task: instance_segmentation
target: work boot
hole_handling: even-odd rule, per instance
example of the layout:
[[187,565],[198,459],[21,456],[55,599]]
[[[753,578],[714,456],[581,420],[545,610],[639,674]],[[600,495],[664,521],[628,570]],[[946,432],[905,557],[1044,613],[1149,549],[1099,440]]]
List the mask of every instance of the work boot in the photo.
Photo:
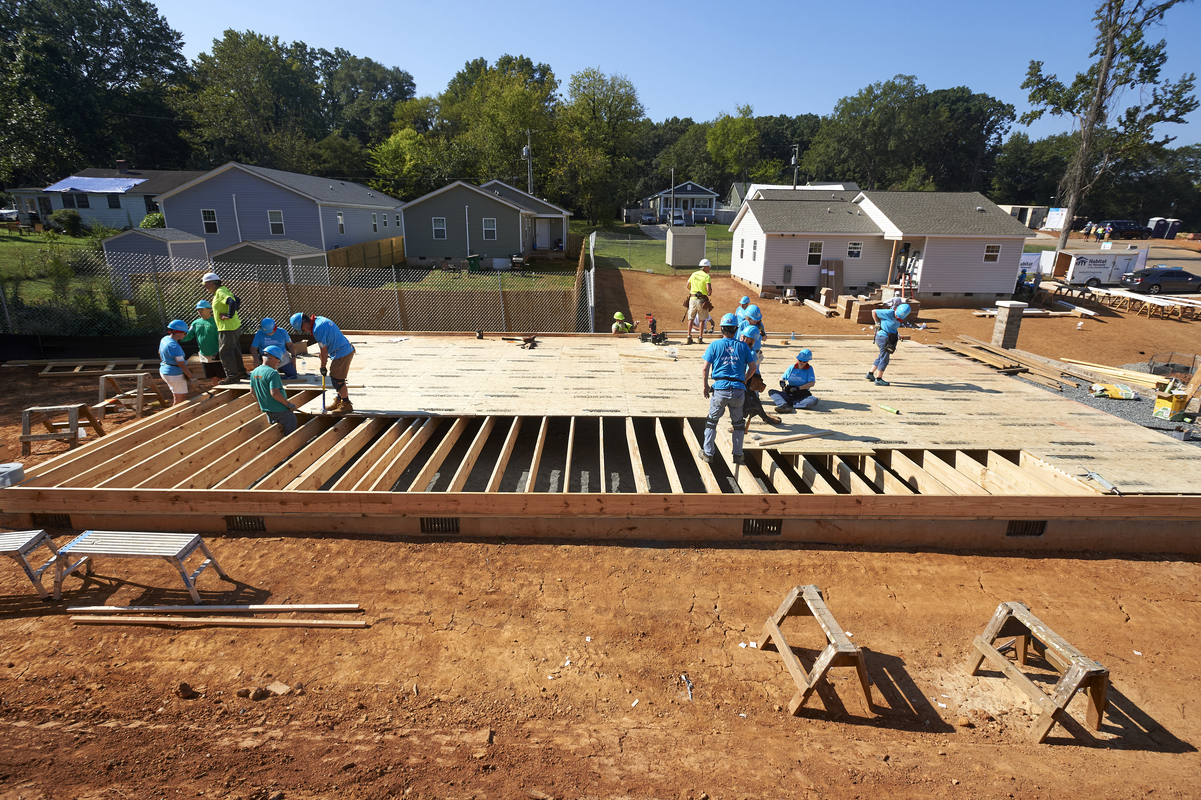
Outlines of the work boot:
[[338,415],[342,415],[350,413],[354,411],[352,403],[347,399],[338,398],[341,402],[340,406],[336,412]]
[[777,413],[782,414],[789,414],[796,413],[796,409],[790,405],[786,405],[784,406],[779,406],[775,409]]
[[765,410],[763,413],[763,416],[766,421],[772,424],[780,424],[782,419],[769,413]]
[[334,401],[327,406],[327,412],[332,413],[339,413],[343,409],[345,402],[340,395],[336,395]]
[[874,382],[878,386],[888,386],[891,384],[885,380],[881,377],[882,378],[876,378]]
[[706,463],[711,463],[713,456],[709,455],[702,448],[697,454],[700,459]]
[[732,463],[735,465],[745,465],[744,453],[732,454]]
[[690,345],[694,344],[694,340],[690,335],[686,341],[686,345]]
[[698,338],[698,343],[702,345],[706,344],[705,343],[703,337],[703,336]]

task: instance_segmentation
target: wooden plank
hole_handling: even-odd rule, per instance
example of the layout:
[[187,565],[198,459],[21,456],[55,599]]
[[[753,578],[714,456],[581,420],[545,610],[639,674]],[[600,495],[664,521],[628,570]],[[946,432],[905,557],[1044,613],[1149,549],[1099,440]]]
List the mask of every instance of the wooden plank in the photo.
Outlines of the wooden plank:
[[363,422],[333,448],[323,455],[288,485],[286,490],[318,490],[386,426],[390,420],[383,418],[372,418]]
[[785,436],[774,437],[757,441],[748,441],[744,443],[744,449],[752,448],[761,449],[772,448],[783,443],[813,438],[817,438],[832,435],[835,431],[827,430],[816,430],[808,433],[797,434]]
[[340,491],[352,489],[368,472],[375,465],[380,462],[381,458],[398,439],[409,423],[408,418],[397,418],[388,422],[388,427],[362,456],[346,469],[331,488],[331,491]]
[[737,484],[742,494],[764,494],[764,490],[748,469],[744,468],[735,469],[732,459],[733,446],[731,432],[723,427],[719,427],[717,438],[718,442],[717,453],[731,473],[737,476]]
[[570,489],[570,482],[573,454],[576,423],[576,418],[571,416],[569,426],[569,431],[562,482],[562,492],[567,493]]
[[213,605],[119,606],[102,605],[98,606],[67,607],[67,611],[72,614],[95,613],[200,613],[223,612],[277,613],[316,612],[345,612],[362,610],[359,603],[347,604],[277,604]]
[[899,450],[895,450],[888,453],[890,467],[904,480],[912,484],[922,495],[952,495],[956,494],[948,486],[940,481]]
[[263,413],[254,413],[250,419],[226,434],[207,438],[202,445],[191,453],[169,464],[157,473],[137,484],[137,488],[163,488],[174,487],[182,481],[186,482],[193,475],[206,469],[210,463],[235,450],[244,442],[272,425]]
[[816,586],[803,586],[802,595],[812,615],[820,625],[828,642],[834,645],[841,651],[854,651],[859,650],[850,641],[842,627],[836,621]]
[[1015,464],[994,451],[986,451],[986,466],[1012,483],[1020,490],[1036,495],[1062,496],[1069,493],[1061,490],[1049,480],[1045,480],[1037,473],[1030,470],[1026,470]]
[[1023,450],[1019,456],[1019,465],[1028,471],[1036,472],[1042,478],[1057,485],[1062,493],[1067,495],[1088,496],[1097,496],[1103,493],[1088,483],[1060,470],[1043,460],[1034,456]]
[[604,430],[604,417],[597,418],[598,428],[598,447],[599,469],[599,492],[603,494],[606,490],[607,475],[605,463]]
[[307,619],[270,619],[239,617],[180,617],[158,616],[139,617],[119,616],[98,616],[81,615],[69,617],[69,621],[78,624],[108,624],[178,626],[207,625],[226,627],[299,627],[322,628],[369,628],[367,620]]
[[356,491],[369,491],[375,484],[395,458],[404,448],[415,434],[419,431],[426,417],[422,417],[418,419],[403,418],[398,423],[399,429],[393,442],[384,450],[376,456],[374,461],[368,465],[359,481],[351,488]]
[[213,487],[216,490],[249,489],[252,484],[274,467],[300,449],[307,441],[328,428],[331,423],[331,418],[315,417],[304,424],[291,434],[284,437],[240,467]]
[[797,471],[813,494],[832,495],[840,494],[836,488],[817,470],[813,461],[808,457],[802,455],[798,456]]
[[921,468],[948,488],[953,495],[982,496],[992,494],[988,490],[930,451],[925,451],[922,455]]
[[[281,426],[272,424],[248,440],[212,461],[203,469],[194,472],[174,487],[177,489],[212,489],[242,467],[283,440],[284,434]],[[263,472],[270,468],[264,467]]]
[[523,489],[524,492],[533,492],[536,481],[538,470],[547,434],[549,417],[543,416],[536,442],[529,469],[526,483]]
[[[380,492],[390,492],[405,470],[425,444],[434,434],[440,424],[440,420],[433,417],[426,417],[420,423],[415,424],[412,436],[407,438],[403,446],[398,449],[393,457],[371,487],[369,491]],[[358,491],[362,491],[365,487],[361,483]]]
[[511,424],[501,452],[498,457],[487,486],[485,492],[492,493],[498,491],[510,458],[521,427],[521,417],[515,416]]
[[976,459],[961,451],[953,451],[950,455],[950,461],[955,469],[983,488],[991,494],[998,495],[1009,494],[1013,495],[1024,494],[1020,487],[1016,485],[1002,474],[987,467]]
[[424,465],[410,484],[407,491],[424,491],[436,474],[466,428],[471,418],[467,417],[459,417],[453,424]]
[[1040,689],[1010,661],[996,650],[981,636],[977,636],[973,642],[974,646],[991,664],[1002,672],[1045,713],[1055,713],[1056,708],[1048,696]]
[[842,456],[834,455],[832,460],[834,473],[851,492],[856,495],[870,495],[877,494],[876,487],[860,476],[852,463]]
[[446,491],[451,492],[460,492],[466,484],[482,450],[495,426],[496,417],[490,416],[484,418],[483,422],[451,481]]
[[701,446],[688,420],[684,418],[679,420],[682,426],[686,446],[693,458],[707,493],[716,494],[722,494],[721,487],[710,465],[700,458]]
[[895,476],[877,456],[865,456],[863,463],[863,472],[866,477],[880,492],[886,494],[911,495],[915,493],[913,489],[903,481]]
[[807,298],[803,302],[808,307],[822,314],[825,317],[836,316],[840,313],[836,309],[828,307]]
[[641,456],[632,418],[626,416],[626,435],[636,490],[639,493],[648,493],[650,488]]
[[655,417],[655,431],[656,439],[665,468],[671,492],[681,494],[683,490],[676,465],[672,456],[660,418]]
[[787,642],[781,630],[775,620],[770,618],[766,621],[764,640],[770,639],[774,643],[798,689],[808,685],[809,677],[802,664]]
[[355,426],[356,419],[347,417],[342,419],[280,465],[253,487],[255,491],[267,491],[283,489],[338,442],[347,436]]
[[788,494],[799,494],[800,490],[792,482],[783,468],[777,461],[772,451],[764,450],[744,450],[747,461],[752,461],[756,464],[777,493]]

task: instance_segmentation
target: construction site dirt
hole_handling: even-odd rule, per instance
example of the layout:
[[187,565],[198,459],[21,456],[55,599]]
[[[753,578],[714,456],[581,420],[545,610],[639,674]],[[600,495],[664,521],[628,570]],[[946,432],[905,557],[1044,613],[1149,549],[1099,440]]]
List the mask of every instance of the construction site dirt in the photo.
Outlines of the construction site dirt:
[[[206,604],[361,603],[362,630],[76,624],[68,619],[72,606],[188,605],[185,588],[162,562],[98,562],[91,578],[67,577],[61,602],[41,602],[14,563],[0,571],[0,798],[223,797],[245,800],[331,798],[593,798],[930,797],[1003,798],[1199,796],[1201,725],[1195,701],[1201,571],[1195,559],[1168,555],[920,550],[804,545],[482,540],[448,542],[351,535],[289,537],[232,533],[205,537],[232,582],[206,571],[197,584]],[[1084,697],[1077,697],[1043,745],[1032,741],[1038,707],[993,665],[967,676],[973,643],[1002,601],[1020,601],[1071,644],[1110,670],[1109,705],[1099,732],[1086,725]],[[865,653],[873,705],[866,705],[854,669],[838,668],[795,718],[787,712],[796,687],[780,653],[759,650],[765,621],[794,586],[817,584],[838,623]],[[1023,326],[1020,348],[1114,365],[1143,361],[1156,351],[1196,352],[1196,324],[1102,310],[1099,319],[1034,319]],[[662,329],[678,329],[681,278],[602,271],[598,277],[598,317],[654,311]],[[4,368],[6,396],[0,399],[0,436],[15,459],[21,408],[96,400],[96,379],[38,379],[34,369]],[[994,323],[963,310],[929,309],[905,335],[931,343],[964,334],[988,339]],[[770,334],[868,334],[854,323],[768,302],[763,306]],[[783,624],[789,641],[809,665],[825,640],[813,618],[795,616]],[[1049,692],[1059,675],[1041,658],[1022,669]],[[746,292],[727,278],[715,281],[719,305]],[[56,442],[35,444],[29,466],[66,450]],[[120,431],[130,413],[108,416],[105,427]],[[679,413],[704,415],[699,389],[694,404]],[[74,532],[51,529],[60,545]]]

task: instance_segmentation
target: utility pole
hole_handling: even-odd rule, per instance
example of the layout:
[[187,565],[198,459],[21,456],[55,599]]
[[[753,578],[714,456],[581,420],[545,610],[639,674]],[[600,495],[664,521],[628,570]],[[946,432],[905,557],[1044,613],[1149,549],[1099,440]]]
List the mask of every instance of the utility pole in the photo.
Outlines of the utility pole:
[[675,195],[674,191],[675,187],[674,174],[674,166],[671,170],[671,207],[669,210],[667,222],[669,229],[674,227]]
[[793,151],[792,164],[794,173],[793,182],[793,190],[797,189],[799,162],[798,154],[799,152],[799,144],[794,144],[792,147]]
[[530,129],[527,129],[527,144],[522,153],[522,157],[527,160],[528,178],[528,194],[533,195],[533,172],[532,157],[531,134]]

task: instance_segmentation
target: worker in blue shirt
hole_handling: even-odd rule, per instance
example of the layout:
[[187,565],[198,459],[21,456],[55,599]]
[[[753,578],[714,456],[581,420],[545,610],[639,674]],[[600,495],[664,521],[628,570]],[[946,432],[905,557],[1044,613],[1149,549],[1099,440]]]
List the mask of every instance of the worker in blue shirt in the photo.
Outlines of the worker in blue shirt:
[[772,424],[779,424],[781,421],[779,417],[769,414],[764,407],[760,398],[760,392],[765,391],[767,387],[761,376],[759,367],[762,357],[760,352],[761,342],[761,333],[759,328],[748,320],[739,330],[737,338],[749,347],[755,356],[755,372],[747,381],[744,405],[744,416],[746,423],[744,427],[749,429],[749,422],[752,417],[757,416]]
[[890,355],[895,352],[899,339],[899,321],[904,319],[909,315],[911,308],[908,304],[902,303],[893,310],[885,309],[877,309],[872,311],[872,315],[878,327],[875,336],[875,343],[879,349],[879,354],[873,365],[873,371],[867,372],[866,377],[877,385],[884,386],[891,385],[882,377],[889,363]]
[[817,405],[818,401],[810,391],[815,384],[815,373],[810,361],[813,353],[806,347],[797,354],[795,363],[786,369],[780,379],[780,390],[770,390],[769,394],[775,403],[778,411],[782,413],[794,413],[795,409],[810,408]]
[[744,296],[739,300],[739,305],[734,312],[737,322],[740,327],[745,323],[746,310],[750,304],[750,300],[749,296]]
[[762,361],[761,346],[766,340],[766,331],[762,320],[763,316],[762,311],[758,305],[753,304],[746,307],[745,314],[745,320],[743,325],[751,325],[757,328],[760,335],[753,349],[756,355],[757,361]]
[[288,333],[277,325],[273,318],[268,317],[261,320],[260,329],[254,335],[251,345],[251,354],[254,366],[260,366],[263,362],[263,353],[266,347],[271,346],[279,347],[282,352],[281,362],[276,368],[280,375],[290,379],[298,378],[294,357],[294,346]]
[[[703,447],[698,457],[710,463],[715,453],[716,427],[725,410],[729,409],[732,427],[732,459],[735,464],[743,464],[743,440],[744,436],[743,409],[746,381],[757,371],[753,353],[746,344],[735,338],[738,328],[734,314],[725,314],[721,320],[723,338],[710,343],[703,356],[704,364],[702,371],[703,396],[711,402],[705,429]],[[712,374],[713,386],[708,382]]]
[[161,364],[159,369],[160,375],[172,391],[174,405],[185,401],[188,393],[188,384],[193,378],[186,362],[186,357],[179,342],[189,333],[189,326],[181,320],[176,319],[167,325],[167,334],[160,340],[159,351]]
[[302,335],[311,335],[318,344],[320,352],[320,374],[327,375],[327,359],[333,359],[328,371],[334,388],[338,396],[328,410],[336,414],[345,414],[354,411],[353,406],[348,397],[347,377],[355,349],[335,323],[327,318],[298,312],[291,316],[290,325]]

